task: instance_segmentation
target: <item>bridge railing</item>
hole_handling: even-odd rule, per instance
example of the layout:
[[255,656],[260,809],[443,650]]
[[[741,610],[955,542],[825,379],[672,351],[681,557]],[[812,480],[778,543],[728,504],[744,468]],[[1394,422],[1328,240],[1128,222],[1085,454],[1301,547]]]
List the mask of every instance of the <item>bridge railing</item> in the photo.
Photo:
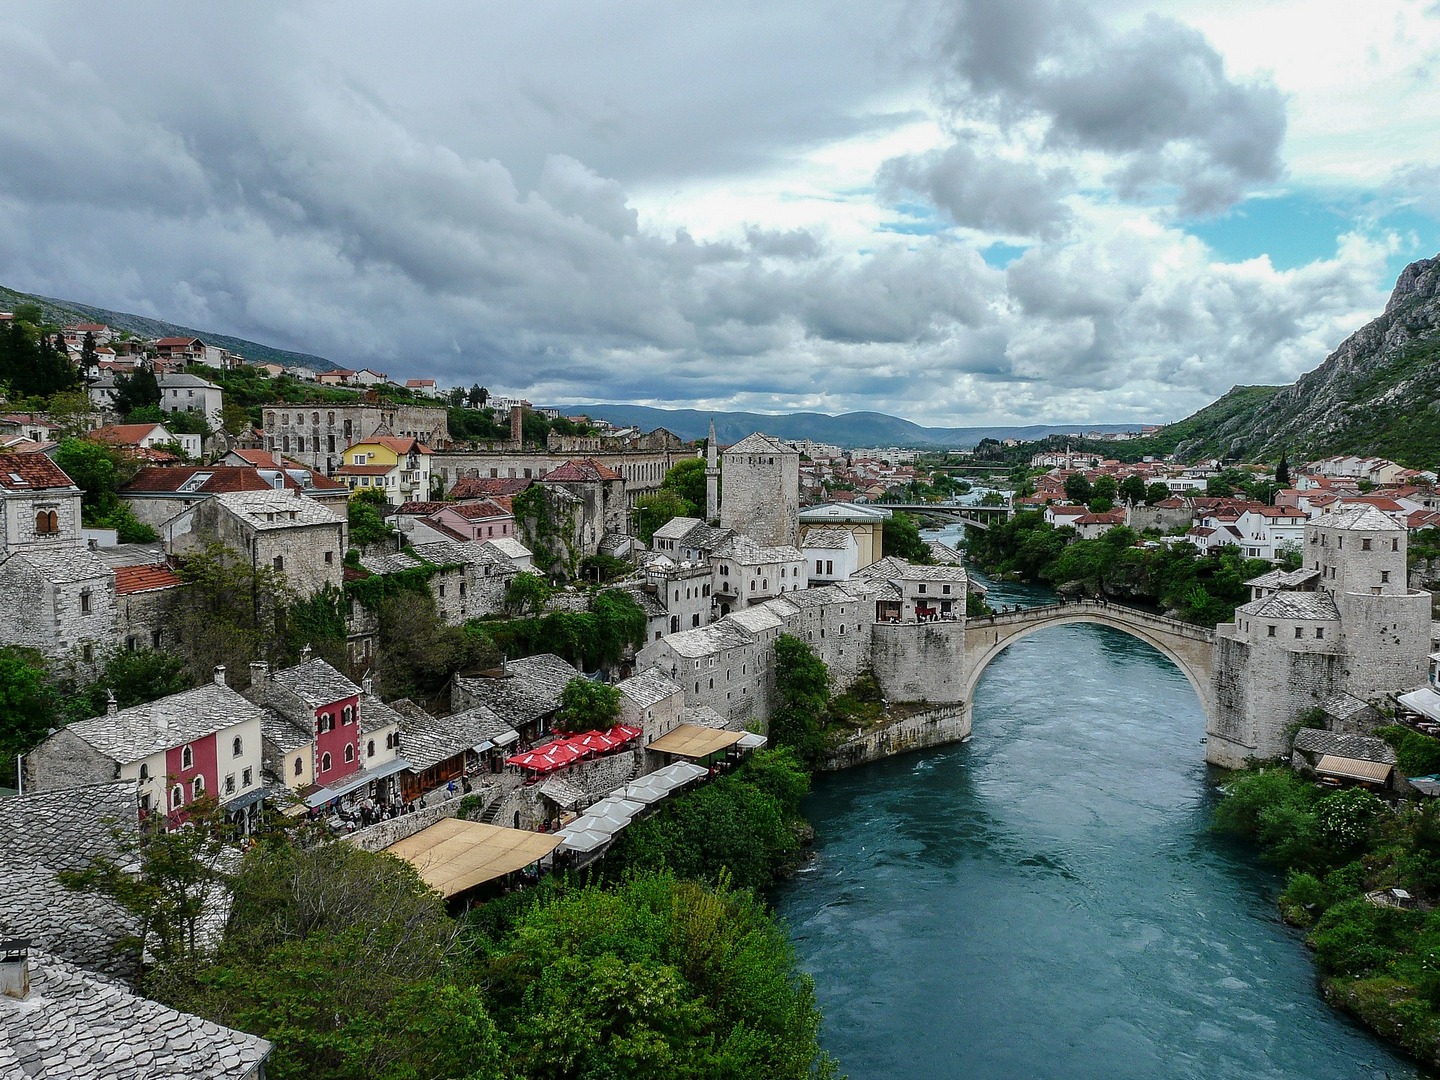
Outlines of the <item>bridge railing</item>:
[[977,625],[1004,625],[1042,621],[1060,614],[1080,610],[1113,615],[1117,620],[1149,625],[1174,633],[1208,639],[1213,638],[1213,629],[1185,622],[1138,608],[1106,601],[1083,599],[1057,601],[1052,603],[1019,607],[1015,610],[997,612],[994,616],[972,617],[967,621]]

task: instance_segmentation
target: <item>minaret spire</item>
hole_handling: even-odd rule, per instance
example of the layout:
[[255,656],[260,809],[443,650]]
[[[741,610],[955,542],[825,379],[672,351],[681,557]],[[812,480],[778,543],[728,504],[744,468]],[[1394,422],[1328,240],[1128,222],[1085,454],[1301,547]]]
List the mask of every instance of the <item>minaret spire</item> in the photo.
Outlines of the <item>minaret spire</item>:
[[714,420],[712,415],[710,421],[706,453],[706,522],[715,522],[719,516],[719,473],[718,450]]

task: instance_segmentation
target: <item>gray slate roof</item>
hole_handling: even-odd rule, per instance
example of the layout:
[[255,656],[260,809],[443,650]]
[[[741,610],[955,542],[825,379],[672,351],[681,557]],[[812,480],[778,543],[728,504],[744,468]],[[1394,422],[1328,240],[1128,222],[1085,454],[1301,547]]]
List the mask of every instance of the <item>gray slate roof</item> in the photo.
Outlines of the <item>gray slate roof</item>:
[[138,950],[120,947],[122,942],[138,937],[138,921],[108,898],[67,888],[59,882],[54,868],[10,854],[0,853],[0,880],[5,884],[0,893],[0,937],[30,938],[34,944],[83,967],[128,981],[138,973]]
[[580,676],[580,672],[559,656],[546,653],[510,661],[507,665],[507,676],[502,678],[455,678],[455,684],[479,704],[486,705],[502,720],[516,727],[557,710],[561,692],[570,680]]
[[134,833],[138,828],[138,784],[132,780],[118,780],[92,785],[0,798],[0,854],[24,858],[54,869],[82,869],[97,857],[116,858],[119,854],[114,833],[117,828]]
[[287,691],[315,709],[347,698],[360,695],[362,689],[322,659],[315,659],[294,667],[273,672],[270,676],[271,684]]
[[737,454],[787,454],[799,457],[799,450],[792,445],[781,441],[764,433],[756,432],[726,449],[722,456]]
[[1317,527],[1372,532],[1398,532],[1404,530],[1401,526],[1372,505],[1366,504],[1358,506],[1351,506],[1326,513],[1314,522]]
[[30,994],[22,1001],[0,996],[0,1075],[12,1080],[239,1080],[253,1075],[271,1050],[267,1040],[226,1028],[138,996],[118,984],[82,970],[43,949],[32,948],[30,952]]
[[119,711],[115,716],[102,716],[70,724],[64,730],[80,738],[99,752],[121,764],[135,763],[163,751],[223,730],[244,721],[263,718],[263,710],[226,686],[211,682],[194,689]]
[[392,704],[402,718],[400,727],[401,753],[417,773],[496,737],[514,733],[514,729],[484,706],[470,708],[446,717],[435,717],[405,698]]
[[1329,754],[1353,759],[1392,764],[1396,763],[1395,751],[1385,740],[1370,736],[1341,734],[1322,729],[1302,728],[1296,735],[1293,746],[1294,752],[1312,754]]
[[225,492],[212,496],[224,507],[251,528],[262,531],[318,525],[338,525],[341,519],[325,506],[315,500],[286,492],[270,491],[252,491],[248,492]]
[[1320,578],[1320,570],[1302,568],[1290,571],[1277,568],[1245,582],[1247,586],[1276,589],[1296,589]]
[[745,535],[736,534],[714,551],[716,557],[730,560],[746,566],[753,565],[757,566],[791,562],[805,562],[805,556],[799,549],[788,545],[766,546]]
[[650,667],[616,684],[620,693],[642,708],[649,707],[683,692],[680,686],[661,673],[658,668]]
[[845,550],[855,545],[853,534],[846,530],[840,529],[821,528],[817,529],[811,528],[802,539],[801,543],[802,549],[833,550]]
[[1308,592],[1282,591],[1262,599],[1254,601],[1237,608],[1237,612],[1258,618],[1269,618],[1314,621],[1334,621],[1340,618],[1334,600],[1327,591]]
[[33,569],[43,580],[60,583],[113,578],[113,572],[108,563],[84,546],[57,547],[40,550],[18,552],[10,557]]

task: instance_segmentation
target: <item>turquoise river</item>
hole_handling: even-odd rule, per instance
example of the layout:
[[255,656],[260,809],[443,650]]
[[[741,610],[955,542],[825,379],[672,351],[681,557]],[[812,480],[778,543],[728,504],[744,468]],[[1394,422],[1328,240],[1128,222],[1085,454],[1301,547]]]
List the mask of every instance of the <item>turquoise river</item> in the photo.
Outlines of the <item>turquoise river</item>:
[[[1204,716],[1184,676],[1157,652],[1127,635],[1097,627],[1062,627],[1043,632],[1012,646],[991,665],[977,690],[972,741],[819,778],[806,807],[818,833],[815,862],[774,895],[826,1016],[822,1042],[851,1078],[1165,1080],[1172,1078],[1415,1078],[1418,1069],[1322,1001],[1301,936],[1280,923],[1273,903],[1280,881],[1237,845],[1208,831],[1217,776],[1204,765]],[[1040,592],[999,585],[990,594],[996,604],[1036,602]]]

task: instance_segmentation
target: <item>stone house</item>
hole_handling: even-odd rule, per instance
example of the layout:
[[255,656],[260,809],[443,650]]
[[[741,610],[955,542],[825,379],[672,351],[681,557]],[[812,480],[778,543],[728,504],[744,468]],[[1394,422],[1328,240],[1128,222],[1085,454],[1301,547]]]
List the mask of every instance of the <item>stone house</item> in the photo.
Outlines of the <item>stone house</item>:
[[715,528],[696,518],[675,517],[654,531],[652,538],[652,546],[654,550],[666,555],[675,562],[708,563],[713,553],[736,535],[733,530]]
[[799,450],[766,434],[755,433],[724,451],[721,455],[723,486],[720,508],[720,526],[751,537],[762,545],[794,547],[798,540],[799,492]]
[[170,614],[183,583],[177,575],[164,561],[138,564],[112,565],[116,603],[117,638],[122,647],[130,651],[143,648],[158,650],[170,649],[178,644],[170,625]]
[[647,668],[616,684],[616,688],[621,694],[620,724],[642,729],[641,742],[646,745],[675,729],[681,722],[685,707],[685,695],[681,686],[664,675],[656,668]]
[[340,516],[347,515],[350,489],[345,485],[331,479],[317,470],[293,461],[284,460],[259,447],[236,447],[227,452],[216,464],[253,467],[279,491],[281,485],[274,482],[283,478],[283,487],[288,490],[294,490],[318,502]]
[[737,535],[718,548],[711,556],[713,592],[722,614],[763,602],[774,597],[805,588],[807,583],[806,557],[799,549],[788,545],[775,546],[763,545],[746,535]]
[[1341,694],[1368,703],[1382,699],[1395,690],[1421,686],[1426,680],[1431,626],[1429,593],[1408,588],[1406,573],[1407,531],[1372,506],[1337,509],[1307,524],[1302,550],[1305,573],[1286,583],[1270,573],[1249,583],[1261,597],[1237,608],[1234,622],[1217,627],[1214,657],[1215,715],[1209,737],[1210,760],[1239,766],[1249,757],[1274,758],[1286,752],[1285,727],[1299,715]]
[[165,374],[156,375],[161,394],[160,409],[167,414],[182,412],[194,413],[203,416],[212,428],[220,428],[223,405],[223,392],[220,387],[198,376],[184,373]]
[[854,503],[836,502],[804,508],[799,513],[798,518],[802,550],[806,536],[812,530],[829,530],[842,529],[853,536],[856,549],[855,570],[863,569],[883,557],[883,524],[891,515],[891,511],[882,507]]
[[106,715],[66,725],[25,756],[26,788],[38,791],[62,789],[119,778],[137,782],[141,817],[163,820],[169,829],[184,823],[189,805],[202,796],[214,797],[227,816],[246,824],[253,821],[256,806],[263,797],[261,770],[262,710],[225,685],[225,668],[218,667],[212,683],[119,711],[112,704]]
[[268,566],[283,572],[291,587],[303,598],[329,585],[339,588],[343,581],[343,556],[346,549],[348,522],[311,500],[289,492],[267,491],[217,493],[165,523],[165,540],[177,554],[204,547],[209,542],[218,541],[255,566]]
[[[361,769],[364,726],[361,721],[361,689],[324,660],[306,658],[296,666],[271,672],[267,663],[251,664],[251,684],[245,695],[296,729],[288,739],[281,739],[281,728],[275,721],[267,725],[272,759],[285,761],[284,778],[288,786],[297,787],[296,781],[308,778],[310,783],[322,788],[333,788]],[[294,741],[308,735],[306,743]]]
[[806,562],[809,587],[847,580],[859,570],[859,548],[854,534],[848,530],[839,528],[824,528],[812,526],[804,531],[801,538],[801,549]]
[[638,590],[656,601],[655,611],[648,619],[646,640],[652,640],[664,634],[697,627],[712,621],[714,606],[712,572],[708,563],[674,562],[664,555],[653,555],[645,566],[643,583]]
[[525,745],[548,733],[550,721],[559,708],[561,693],[572,679],[582,677],[580,672],[561,657],[545,653],[508,661],[500,670],[475,676],[456,676],[452,681],[452,709],[457,712],[484,706],[516,730]]
[[521,568],[489,543],[480,544],[470,541],[441,540],[414,545],[413,550],[417,556],[435,565],[453,567],[441,581],[441,574],[432,580],[432,590],[438,611],[447,624],[458,625],[468,620],[503,611],[505,594],[510,582]]
[[[266,406],[263,410],[264,448],[273,455],[289,457],[313,469],[332,475],[346,460],[346,448],[356,442],[378,436],[417,440],[432,449],[449,445],[448,413],[444,407],[409,405],[357,405],[328,405],[324,407],[291,405]],[[429,498],[428,489],[417,498]]]

